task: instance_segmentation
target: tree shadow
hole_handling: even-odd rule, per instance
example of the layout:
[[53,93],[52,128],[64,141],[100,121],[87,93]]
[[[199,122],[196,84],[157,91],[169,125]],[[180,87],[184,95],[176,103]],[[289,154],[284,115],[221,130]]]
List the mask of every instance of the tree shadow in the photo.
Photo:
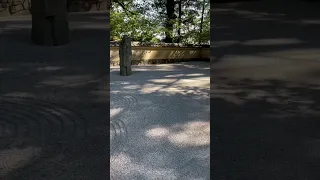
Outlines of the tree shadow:
[[320,135],[317,129],[319,125],[319,110],[320,106],[319,85],[288,82],[275,79],[256,80],[246,79],[241,80],[224,78],[223,80],[217,78],[215,84],[212,84],[211,95],[211,113],[214,114],[213,129],[213,144],[215,148],[212,149],[214,156],[213,166],[214,170],[213,176],[221,178],[227,175],[229,179],[247,178],[248,179],[259,179],[263,178],[298,179],[304,178],[311,179],[317,179],[320,174],[316,172],[319,167],[315,164],[310,162],[318,162],[319,156],[315,154],[318,141]]
[[111,68],[110,93],[111,121],[121,121],[125,123],[128,132],[128,138],[127,142],[122,150],[118,150],[110,157],[116,159],[111,162],[111,166],[117,162],[122,158],[127,157],[121,161],[126,168],[111,173],[118,174],[118,178],[124,178],[137,172],[141,173],[150,179],[155,178],[162,178],[165,176],[169,179],[194,179],[198,178],[209,179],[209,146],[210,142],[209,115],[209,74],[208,63],[200,62],[190,62],[186,63],[157,65],[133,66],[135,73],[131,76],[125,77],[119,76],[119,71],[116,67]]
[[[68,45],[56,47],[44,47],[32,45],[24,40],[29,38],[30,22],[27,17],[18,18],[8,18],[8,22],[4,21],[5,25],[4,32],[1,32],[0,75],[1,85],[0,102],[1,110],[6,109],[5,111],[0,111],[1,116],[0,123],[1,178],[13,179],[104,179],[109,176],[108,172],[109,158],[109,110],[109,95],[109,70],[110,62],[108,61],[109,53],[108,48],[109,28],[104,18],[90,23],[96,25],[89,28],[78,26],[77,22],[70,21],[71,35],[73,41]],[[104,96],[98,101],[95,95],[90,92],[104,92]],[[73,18],[78,14],[72,14],[70,19],[76,19],[80,22],[79,18]],[[82,19],[85,22],[89,21],[90,17]],[[29,27],[20,28],[22,24]]]
[[318,166],[319,162],[318,145],[319,134],[317,129],[319,116],[319,69],[320,65],[317,58],[320,45],[317,33],[319,29],[318,23],[320,16],[317,10],[317,4],[298,1],[284,2],[260,1],[258,2],[244,2],[214,5],[212,9],[211,48],[211,78],[210,111],[213,119],[212,133],[213,141],[212,155],[213,179],[319,179]]
[[[300,49],[301,51],[310,49],[319,48],[319,43],[317,33],[319,29],[319,13],[317,13],[317,5],[312,4],[300,1],[293,1],[289,3],[284,2],[270,3],[261,1],[257,2],[244,2],[224,4],[220,4],[212,6],[211,13],[212,14],[211,21],[213,28],[211,28],[211,37],[212,57],[215,57],[214,62],[218,62],[223,59],[224,56],[247,55],[268,55],[274,52],[283,53],[292,50]],[[268,27],[272,27],[272,30],[265,30],[270,28]]]

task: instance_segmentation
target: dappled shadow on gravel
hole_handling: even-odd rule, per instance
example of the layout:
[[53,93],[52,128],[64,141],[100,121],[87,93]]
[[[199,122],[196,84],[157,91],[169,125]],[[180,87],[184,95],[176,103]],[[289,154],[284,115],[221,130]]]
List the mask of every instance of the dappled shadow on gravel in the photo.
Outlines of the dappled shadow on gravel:
[[259,55],[285,55],[294,51],[299,50],[300,56],[301,53],[309,58],[314,55],[314,51],[318,51],[320,46],[318,33],[320,28],[320,15],[318,10],[320,4],[315,4],[296,0],[288,2],[278,1],[265,1],[262,0],[258,1],[240,2],[221,4],[213,4],[211,10],[212,17],[211,20],[211,45],[212,49],[211,54],[214,62],[224,61],[224,57],[230,56]]
[[[52,179],[70,180],[75,179],[104,179],[108,177],[109,143],[109,98],[108,94],[109,88],[109,52],[108,37],[109,39],[108,13],[95,13],[70,14],[71,43],[67,45],[58,47],[44,47],[33,45],[30,41],[30,32],[31,24],[30,17],[13,17],[6,19],[1,19],[0,46],[0,117],[0,170],[0,179],[4,178],[9,180]],[[103,97],[95,95],[97,91],[105,92]]]
[[211,82],[210,105],[212,124],[212,178],[217,179],[298,179],[308,179],[312,180],[319,179],[319,141],[320,135],[318,130],[320,114],[320,93],[319,68],[320,47],[318,34],[320,26],[319,4],[308,3],[301,1],[262,1],[253,2],[239,2],[223,4],[215,4],[211,12],[211,35]]
[[217,81],[211,88],[211,113],[214,114],[212,125],[212,140],[215,148],[212,149],[213,155],[213,167],[218,167],[212,171],[214,177],[234,179],[242,178],[251,179],[271,178],[272,179],[316,179],[320,175],[317,170],[320,156],[317,152],[319,151],[320,134],[318,130],[320,113],[320,88],[319,84],[308,84],[277,80],[272,79],[260,80],[244,79],[238,80],[224,78]]
[[[191,179],[209,179],[210,141],[209,102],[209,63],[201,62],[190,62],[186,63],[134,66],[133,76],[123,77],[119,75],[119,70],[116,66],[111,68],[110,93],[111,121],[116,124],[122,121],[122,127],[125,127],[127,136],[115,136],[110,142],[115,142],[111,146],[111,158],[110,162],[112,179]],[[128,138],[124,140],[116,142],[117,138]],[[122,128],[118,125],[118,129]]]

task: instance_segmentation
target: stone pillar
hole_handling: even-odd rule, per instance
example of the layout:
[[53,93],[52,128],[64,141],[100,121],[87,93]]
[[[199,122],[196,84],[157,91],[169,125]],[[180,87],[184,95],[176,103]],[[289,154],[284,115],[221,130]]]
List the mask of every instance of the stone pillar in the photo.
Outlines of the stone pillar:
[[31,38],[34,43],[40,45],[49,46],[53,46],[64,45],[69,43],[69,34],[67,5],[67,0],[31,0],[31,4],[32,8],[31,10],[32,16],[32,27]]
[[131,42],[131,38],[126,35],[124,35],[120,43],[119,49],[120,61],[120,75],[123,76],[130,76],[132,73],[131,65],[132,57]]

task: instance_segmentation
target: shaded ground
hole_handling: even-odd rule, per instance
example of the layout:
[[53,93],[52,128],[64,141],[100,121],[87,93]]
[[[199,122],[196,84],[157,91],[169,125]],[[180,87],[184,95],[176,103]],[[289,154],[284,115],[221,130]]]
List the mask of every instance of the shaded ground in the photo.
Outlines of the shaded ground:
[[108,12],[97,12],[93,13],[70,14],[71,43],[65,46],[57,47],[42,47],[33,45],[30,41],[30,34],[31,22],[28,16],[22,17],[0,18],[0,81],[1,85],[0,100],[0,177],[8,180],[51,179],[67,180],[90,179],[107,179],[109,169],[109,155],[108,151],[109,145],[109,101],[108,97],[109,67],[108,37],[109,39]]
[[134,180],[165,179],[171,180],[178,179],[190,180],[197,179],[202,179],[206,180],[210,179],[210,174],[209,170],[210,164],[210,154],[209,91],[209,63],[203,62],[190,62],[186,63],[157,65],[133,66],[134,75],[127,77],[119,76],[119,67],[111,67],[110,90],[111,140],[111,149],[110,166],[111,179],[122,180],[130,179]]
[[320,133],[319,129],[320,125],[320,82],[319,78],[320,72],[320,35],[320,16],[318,3],[308,3],[300,1],[291,1],[287,3],[280,1],[267,1],[263,1],[222,4],[213,4],[211,14],[212,33],[211,42],[212,49],[211,70],[211,92],[210,101],[212,124],[212,173],[212,179],[250,179],[254,180],[271,179],[297,179],[314,180],[320,178],[319,168],[320,160],[319,147]]

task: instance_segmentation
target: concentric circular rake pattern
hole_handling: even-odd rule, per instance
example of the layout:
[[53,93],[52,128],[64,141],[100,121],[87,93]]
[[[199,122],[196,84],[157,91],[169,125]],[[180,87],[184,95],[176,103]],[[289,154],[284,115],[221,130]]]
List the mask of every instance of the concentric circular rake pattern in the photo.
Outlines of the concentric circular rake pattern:
[[125,149],[125,146],[128,140],[128,132],[125,123],[120,120],[115,120],[110,122],[110,148],[112,152],[117,151],[121,151]]
[[81,115],[68,108],[52,103],[36,100],[38,99],[15,97],[0,98],[0,148],[10,148],[23,144],[34,144],[38,146],[44,147],[48,145],[67,143],[84,138],[87,132],[86,121]]
[[111,108],[124,107],[129,107],[135,105],[137,103],[137,99],[135,97],[128,95],[111,95],[110,100],[110,106]]

